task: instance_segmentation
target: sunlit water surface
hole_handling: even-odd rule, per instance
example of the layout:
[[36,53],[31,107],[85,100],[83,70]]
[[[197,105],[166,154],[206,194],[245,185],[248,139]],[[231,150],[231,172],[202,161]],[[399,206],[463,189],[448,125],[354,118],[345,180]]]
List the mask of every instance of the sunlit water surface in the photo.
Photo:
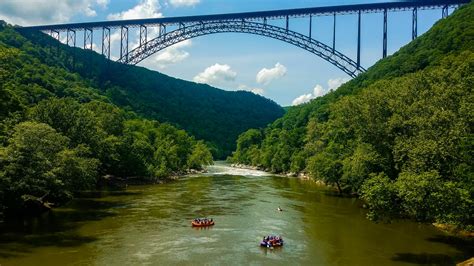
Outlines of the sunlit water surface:
[[[232,168],[221,162],[209,168],[208,174],[185,177],[175,182],[159,185],[129,187],[123,192],[94,193],[85,198],[75,200],[67,206],[59,208],[42,218],[22,223],[3,224],[0,228],[0,265],[192,265],[408,265],[425,264],[436,265],[449,265],[467,258],[474,253],[472,242],[451,237],[429,226],[408,222],[387,224],[368,221],[359,201],[355,199],[337,197],[332,191],[308,181],[291,178],[272,176],[264,172]],[[280,234],[285,240],[285,247],[271,250],[257,246],[262,237],[269,234]],[[193,217],[213,217],[217,225],[206,229],[191,228],[190,221]],[[276,211],[279,205],[284,212]]]

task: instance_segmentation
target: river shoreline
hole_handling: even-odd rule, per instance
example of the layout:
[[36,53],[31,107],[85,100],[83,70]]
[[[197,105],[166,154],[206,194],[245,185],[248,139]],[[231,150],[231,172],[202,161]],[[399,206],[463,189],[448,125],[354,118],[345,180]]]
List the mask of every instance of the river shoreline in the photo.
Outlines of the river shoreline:
[[[335,186],[329,185],[324,182],[320,180],[315,180],[311,178],[308,174],[300,172],[301,173],[273,173],[267,169],[261,167],[242,164],[235,163],[231,163],[230,166],[236,168],[241,169],[256,170],[268,172],[269,174],[287,177],[295,177],[302,180],[312,181],[317,184],[323,186],[336,189]],[[455,225],[447,224],[435,223],[431,223],[432,226],[438,230],[449,234],[454,236],[466,238],[474,238],[474,232],[461,229],[457,228]],[[431,224],[427,223],[425,224]]]
[[[123,190],[132,185],[159,185],[179,180],[182,176],[202,174],[208,173],[205,166],[202,170],[188,169],[186,171],[174,173],[166,177],[160,178],[157,177],[153,178],[147,178],[138,176],[134,177],[121,177],[110,175],[104,175],[97,180],[96,187],[96,191],[119,190]],[[46,195],[42,197],[35,197],[27,194],[27,200],[24,201],[25,206],[23,210],[5,211],[0,211],[0,223],[5,220],[32,217],[38,217],[58,207],[60,207],[75,199],[77,194],[78,196],[85,191],[78,191],[73,198],[68,201],[60,203],[52,201],[52,203],[46,199]]]
[[180,179],[181,177],[189,175],[203,174],[208,172],[206,168],[199,170],[193,169],[189,169],[183,172],[173,173],[171,175],[161,178],[157,177],[151,178],[147,178],[140,176],[125,177],[121,177],[110,175],[106,175],[102,176],[100,180],[98,180],[98,185],[99,187],[103,186],[122,187],[130,185],[144,185],[161,184]]

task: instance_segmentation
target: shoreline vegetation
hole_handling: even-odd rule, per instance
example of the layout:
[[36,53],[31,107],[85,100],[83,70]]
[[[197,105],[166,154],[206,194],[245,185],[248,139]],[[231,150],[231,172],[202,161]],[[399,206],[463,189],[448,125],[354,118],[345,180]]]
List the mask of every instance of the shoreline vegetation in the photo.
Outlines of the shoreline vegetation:
[[[54,54],[48,45],[54,40],[41,33],[38,37],[39,43],[33,43],[4,22],[0,23],[0,216],[20,216],[37,215],[53,206],[59,206],[74,198],[77,193],[95,189],[102,176],[131,177],[141,176],[143,180],[152,182],[185,172],[189,169],[202,170],[205,165],[211,164],[213,159],[210,146],[202,140],[198,140],[187,132],[176,125],[143,117],[129,108],[114,103],[112,95],[99,85],[99,76],[86,78],[66,68],[67,59]],[[88,51],[76,51],[83,54]]]
[[[109,61],[101,55],[82,49],[69,47],[40,32],[19,33],[14,26],[0,20],[0,217],[6,215],[24,215],[26,202],[30,202],[32,207],[44,202],[53,202],[55,207],[73,199],[76,193],[93,189],[100,183],[158,183],[189,172],[199,172],[215,158],[225,157],[233,150],[237,136],[248,128],[264,125],[283,115],[283,109],[272,101],[249,92],[230,92],[204,85],[177,79],[141,67],[127,66]],[[245,115],[251,115],[252,119],[244,119]]]
[[474,212],[473,153],[474,95],[473,90],[474,70],[474,2],[463,6],[447,18],[439,21],[427,32],[392,55],[378,62],[364,73],[344,84],[336,90],[302,105],[291,107],[283,117],[264,128],[251,129],[239,136],[236,150],[228,161],[235,164],[258,166],[273,173],[303,173],[312,178],[337,187],[338,191],[359,196],[368,207],[368,218],[375,221],[407,219],[425,223],[441,224],[467,231],[474,232]]

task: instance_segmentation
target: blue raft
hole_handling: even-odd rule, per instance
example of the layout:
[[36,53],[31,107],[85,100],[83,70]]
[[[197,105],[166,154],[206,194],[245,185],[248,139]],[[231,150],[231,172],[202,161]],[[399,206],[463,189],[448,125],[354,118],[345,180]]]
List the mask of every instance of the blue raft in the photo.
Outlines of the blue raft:
[[282,237],[280,236],[267,236],[263,238],[264,239],[260,242],[260,246],[269,248],[276,247],[282,247],[284,242]]

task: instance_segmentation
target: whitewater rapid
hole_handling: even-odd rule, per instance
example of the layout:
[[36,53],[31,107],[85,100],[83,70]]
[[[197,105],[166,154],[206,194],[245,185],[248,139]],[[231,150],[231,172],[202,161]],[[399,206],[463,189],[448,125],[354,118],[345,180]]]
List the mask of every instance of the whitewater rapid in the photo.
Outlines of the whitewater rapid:
[[249,169],[245,169],[241,168],[231,167],[230,164],[224,161],[215,161],[214,164],[207,167],[207,171],[206,175],[228,175],[249,176],[257,176],[255,177],[267,176],[272,175],[269,173],[264,171]]

